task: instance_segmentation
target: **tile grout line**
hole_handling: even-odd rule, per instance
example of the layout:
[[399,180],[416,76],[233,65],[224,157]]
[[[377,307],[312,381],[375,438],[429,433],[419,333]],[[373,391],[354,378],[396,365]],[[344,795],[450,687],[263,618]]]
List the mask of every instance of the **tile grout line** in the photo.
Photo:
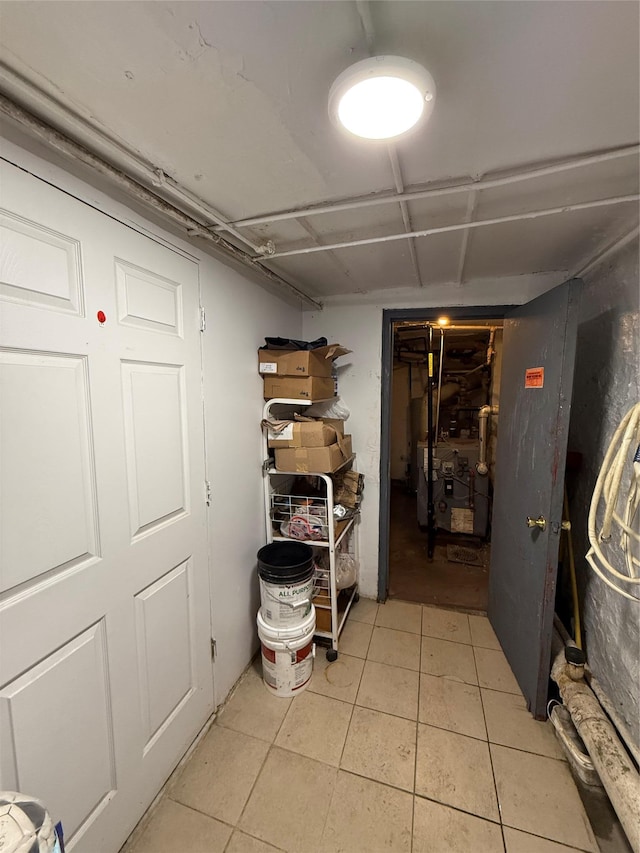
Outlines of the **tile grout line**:
[[433,797],[417,793],[415,796],[428,801],[453,810],[462,814],[470,816],[482,821],[489,823],[494,826],[501,826],[501,822],[488,817],[480,815],[475,812],[468,811],[445,801],[436,799]]
[[414,849],[415,817],[416,790],[417,784],[418,746],[420,718],[420,706],[422,673],[422,628],[424,616],[424,607],[421,607],[420,624],[421,633],[419,647],[418,688],[416,718],[415,741],[415,752],[413,782],[411,840],[411,849],[412,853]]
[[[360,673],[353,703],[347,703],[351,705],[351,711],[342,748],[336,769],[335,782],[325,815],[320,835],[320,839],[323,839],[334,798],[336,794],[338,779],[338,775],[341,771],[341,765],[347,741],[355,707],[355,704],[359,690],[366,663],[366,658]],[[371,636],[374,634],[372,629]],[[330,662],[328,666],[332,666]],[[344,700],[336,700],[340,701]]]
[[293,704],[293,699],[291,699],[288,707],[274,735],[272,740],[268,742],[269,746],[266,753],[259,770],[255,778],[240,814],[236,823],[236,827],[242,831],[240,828],[240,823],[259,779],[263,771],[267,761],[275,745],[275,741]]
[[[498,791],[495,771],[489,736],[485,710],[482,695],[482,689],[479,687],[480,700],[482,709],[485,728],[487,736],[487,746],[494,785],[494,790],[498,812],[500,829],[502,840],[503,848],[506,852],[506,841],[504,833],[504,826],[502,820],[502,808]],[[476,673],[479,683],[479,675],[475,651],[475,647],[472,646],[474,658],[474,663],[476,667]]]
[[[504,824],[502,829],[510,829],[516,832],[556,845],[561,845],[577,853],[590,853],[584,848],[579,848],[565,841],[561,842],[556,840],[530,832],[508,824]],[[600,846],[596,837],[596,843],[598,843],[598,853],[600,853]]]

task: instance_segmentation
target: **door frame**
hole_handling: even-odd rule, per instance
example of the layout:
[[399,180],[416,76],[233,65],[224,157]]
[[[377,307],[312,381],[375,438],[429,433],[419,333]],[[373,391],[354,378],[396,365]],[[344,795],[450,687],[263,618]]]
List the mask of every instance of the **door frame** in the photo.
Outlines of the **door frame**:
[[512,304],[491,306],[475,306],[433,307],[402,309],[383,309],[382,316],[381,398],[380,478],[379,523],[378,602],[386,601],[389,582],[390,497],[390,455],[392,374],[393,370],[393,324],[400,321],[413,320],[432,321],[445,314],[452,320],[477,320],[502,319],[508,311],[519,306]]

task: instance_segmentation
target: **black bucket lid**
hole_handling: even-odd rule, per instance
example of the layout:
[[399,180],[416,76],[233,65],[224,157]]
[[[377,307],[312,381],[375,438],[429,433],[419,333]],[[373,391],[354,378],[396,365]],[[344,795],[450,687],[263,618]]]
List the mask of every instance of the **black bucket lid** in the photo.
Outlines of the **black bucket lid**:
[[257,553],[258,565],[258,574],[264,581],[278,583],[294,583],[310,578],[314,570],[312,546],[299,542],[274,542],[262,547]]

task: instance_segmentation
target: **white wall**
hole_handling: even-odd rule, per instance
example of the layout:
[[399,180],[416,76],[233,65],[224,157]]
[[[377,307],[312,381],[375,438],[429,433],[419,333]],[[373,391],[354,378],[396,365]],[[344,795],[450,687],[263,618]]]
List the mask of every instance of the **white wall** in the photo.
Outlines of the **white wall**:
[[277,299],[213,259],[204,259],[201,268],[202,298],[207,317],[207,329],[204,335],[204,367],[205,421],[209,478],[212,486],[212,505],[210,509],[210,532],[213,628],[218,648],[214,685],[216,705],[223,700],[258,646],[255,619],[260,602],[256,570],[256,552],[265,542],[262,494],[260,427],[263,406],[262,381],[257,371],[257,351],[265,336],[302,337],[302,315],[300,310]]
[[379,303],[326,305],[322,312],[304,312],[303,337],[310,340],[324,334],[331,342],[340,342],[354,351],[338,362],[339,392],[352,413],[347,425],[348,431],[352,433],[357,469],[365,475],[365,487],[359,531],[361,565],[360,580],[361,594],[373,598],[377,597],[380,472],[382,308],[444,308],[457,306],[519,304],[529,301],[559,281],[523,277],[521,282],[512,279],[508,286],[499,281],[489,281],[463,287],[439,286],[425,288],[421,299],[414,295],[410,300],[401,301],[388,292]]

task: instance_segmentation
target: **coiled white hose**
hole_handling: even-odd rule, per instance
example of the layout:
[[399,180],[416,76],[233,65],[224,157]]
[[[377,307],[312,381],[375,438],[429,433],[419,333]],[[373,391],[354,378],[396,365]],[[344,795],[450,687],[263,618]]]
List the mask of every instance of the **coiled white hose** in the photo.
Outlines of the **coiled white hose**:
[[[608,449],[598,477],[591,502],[588,520],[588,536],[591,547],[585,557],[596,574],[610,587],[623,596],[639,603],[639,598],[623,588],[611,578],[630,584],[639,584],[638,570],[640,562],[636,553],[640,544],[640,533],[637,522],[638,510],[640,506],[640,402],[629,410],[616,430]],[[612,553],[612,530],[615,525],[620,531],[619,549],[622,553],[627,573],[620,572],[612,565],[605,552]],[[624,474],[627,466],[631,467],[630,482],[622,513],[618,511]],[[597,517],[600,500],[604,500],[604,512],[601,529],[597,532]]]

